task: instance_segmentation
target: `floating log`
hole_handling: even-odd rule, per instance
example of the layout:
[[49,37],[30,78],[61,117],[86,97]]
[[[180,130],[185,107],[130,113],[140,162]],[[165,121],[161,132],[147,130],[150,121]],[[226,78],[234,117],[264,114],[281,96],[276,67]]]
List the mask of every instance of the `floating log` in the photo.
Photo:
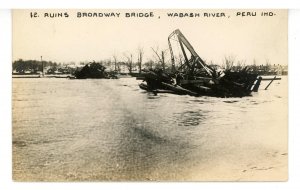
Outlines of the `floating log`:
[[137,78],[136,76],[136,80],[144,80],[146,78],[142,76],[138,76]]
[[152,90],[152,92],[157,93],[168,93],[175,94],[177,93],[171,90],[167,90],[157,89],[156,90]]
[[139,84],[139,87],[144,90],[149,90],[148,85],[147,85],[143,83]]
[[140,84],[139,85],[139,86],[141,89],[149,91],[155,93],[172,93],[175,94],[173,93],[177,94],[172,90],[158,89],[154,89],[152,90],[148,87],[149,86],[143,83],[142,83]]
[[210,92],[211,90],[211,88],[204,86],[198,86],[196,87],[205,92]]
[[180,83],[183,84],[203,84],[204,80],[181,80]]
[[274,76],[276,77],[272,78],[262,78],[262,81],[268,81],[273,80],[271,81],[276,80],[281,80],[281,78],[279,77]]
[[181,94],[187,94],[195,96],[198,95],[198,94],[182,87],[178,85],[177,86],[169,84],[162,82],[162,85],[169,89],[175,91],[173,92],[177,92]]

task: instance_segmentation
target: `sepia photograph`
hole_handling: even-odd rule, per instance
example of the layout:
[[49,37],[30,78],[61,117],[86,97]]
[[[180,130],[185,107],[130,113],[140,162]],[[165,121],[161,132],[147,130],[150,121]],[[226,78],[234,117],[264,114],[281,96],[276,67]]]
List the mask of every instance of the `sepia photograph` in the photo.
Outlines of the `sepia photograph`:
[[13,182],[90,182],[189,181],[288,181],[288,10],[282,9],[147,9],[14,9],[12,13],[12,172]]

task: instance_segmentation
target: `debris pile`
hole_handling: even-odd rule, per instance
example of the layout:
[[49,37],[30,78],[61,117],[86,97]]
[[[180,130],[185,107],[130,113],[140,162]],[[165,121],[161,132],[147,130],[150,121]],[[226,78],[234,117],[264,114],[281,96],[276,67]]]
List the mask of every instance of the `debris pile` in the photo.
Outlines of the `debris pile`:
[[75,78],[78,79],[89,79],[87,78],[96,79],[115,79],[119,78],[113,73],[110,73],[105,71],[106,68],[102,65],[99,63],[94,62],[87,64],[80,70],[76,70],[74,74]]
[[[219,70],[211,67],[204,62],[181,32],[177,29],[168,36],[169,47],[171,55],[172,66],[172,70],[169,74],[161,69],[150,70],[144,73],[144,81],[147,83],[141,83],[139,88],[156,93],[164,93],[185,94],[195,96],[204,96],[227,97],[242,97],[251,95],[251,92],[258,90],[262,77],[256,74],[251,74],[246,68],[241,71],[236,72],[228,70]],[[175,70],[175,59],[172,48],[171,40],[175,40],[179,43],[182,54],[184,58],[184,62]]]

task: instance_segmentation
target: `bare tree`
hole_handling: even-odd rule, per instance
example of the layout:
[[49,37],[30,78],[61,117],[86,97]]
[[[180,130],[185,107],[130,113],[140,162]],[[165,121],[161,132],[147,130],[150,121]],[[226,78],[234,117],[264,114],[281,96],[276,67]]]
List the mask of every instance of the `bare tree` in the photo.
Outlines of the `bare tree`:
[[138,65],[139,73],[141,73],[142,67],[142,63],[143,59],[144,51],[142,47],[138,47]]
[[265,68],[264,70],[266,70],[263,72],[268,73],[271,71],[272,67],[271,63],[269,59],[266,59],[266,63]]
[[152,50],[155,54],[158,60],[158,61],[162,66],[163,70],[165,70],[165,64],[166,66],[165,62],[165,58],[166,52],[168,49],[159,51],[159,47],[157,46],[155,50],[152,46],[151,48]]
[[182,54],[179,54],[178,58],[179,60],[179,66],[182,67],[183,63],[183,59],[184,61],[183,56]]
[[123,54],[126,59],[126,64],[128,68],[130,74],[131,73],[132,73],[133,64],[133,60],[132,59],[133,55],[130,53],[129,55],[125,53]]
[[225,70],[229,70],[233,68],[235,60],[235,57],[233,56],[225,56],[223,62],[223,66],[222,66]]
[[257,62],[255,58],[253,60],[253,65],[251,67],[252,72],[254,72],[254,73],[258,71],[257,64]]
[[117,55],[115,54],[113,55],[114,63],[114,71],[117,71]]
[[144,66],[149,69],[152,69],[153,67],[154,61],[151,59],[150,59],[144,63]]
[[245,67],[246,60],[238,60],[236,66],[236,70],[239,71],[244,69]]

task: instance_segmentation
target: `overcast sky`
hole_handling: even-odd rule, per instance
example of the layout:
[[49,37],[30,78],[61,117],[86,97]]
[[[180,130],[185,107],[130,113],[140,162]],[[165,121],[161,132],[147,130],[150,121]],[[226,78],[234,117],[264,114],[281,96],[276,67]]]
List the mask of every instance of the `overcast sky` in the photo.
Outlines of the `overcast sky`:
[[[257,16],[240,17],[235,15],[239,10],[156,10],[149,11],[143,10],[54,10],[15,10],[13,13],[13,60],[21,59],[32,59],[39,60],[41,55],[46,60],[60,62],[74,62],[110,59],[113,55],[117,55],[119,60],[124,59],[123,53],[132,53],[136,60],[137,47],[143,47],[145,54],[144,62],[154,57],[151,48],[159,46],[162,49],[168,49],[168,44],[167,37],[175,29],[179,28],[193,46],[202,59],[220,64],[226,55],[236,57],[236,60],[246,60],[246,64],[252,64],[255,58],[257,64],[265,64],[267,59],[273,64],[287,64],[287,11],[283,10],[272,10],[277,16],[267,17],[260,17],[261,10],[250,10],[251,12],[256,11]],[[97,17],[81,18],[77,18],[77,12],[106,13],[121,13],[120,17],[101,18]],[[127,18],[123,16],[127,12],[153,12],[154,17],[150,18]],[[185,18],[171,18],[166,14],[176,12],[200,13],[201,17]],[[44,13],[61,13],[67,12],[69,17],[44,18]],[[225,13],[225,17],[203,17],[203,13],[221,13]],[[38,12],[39,18],[30,18],[30,12]]]

